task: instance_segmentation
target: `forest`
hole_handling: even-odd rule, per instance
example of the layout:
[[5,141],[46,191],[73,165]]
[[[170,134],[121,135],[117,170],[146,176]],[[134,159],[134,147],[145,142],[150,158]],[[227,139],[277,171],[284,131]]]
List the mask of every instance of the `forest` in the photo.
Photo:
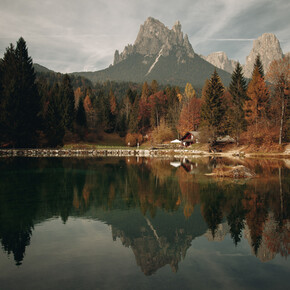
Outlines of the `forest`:
[[182,136],[188,131],[200,131],[202,143],[213,142],[220,136],[229,135],[235,139],[237,145],[248,144],[255,146],[279,147],[290,140],[289,61],[289,56],[272,62],[266,75],[258,54],[250,80],[243,76],[242,66],[238,63],[233,73],[229,87],[224,86],[216,70],[209,79],[205,81],[203,88],[195,88],[189,83],[183,88],[171,85],[160,85],[154,80],[150,83],[139,84],[131,83],[118,83],[110,81],[94,84],[82,77],[51,72],[35,72],[32,59],[28,54],[28,49],[24,39],[20,38],[15,46],[11,43],[0,62],[0,147],[8,148],[58,147],[70,143],[97,143],[104,138],[104,134],[117,134],[121,137],[125,137],[124,145],[136,146],[137,142],[141,143],[149,141],[153,144],[160,144]]

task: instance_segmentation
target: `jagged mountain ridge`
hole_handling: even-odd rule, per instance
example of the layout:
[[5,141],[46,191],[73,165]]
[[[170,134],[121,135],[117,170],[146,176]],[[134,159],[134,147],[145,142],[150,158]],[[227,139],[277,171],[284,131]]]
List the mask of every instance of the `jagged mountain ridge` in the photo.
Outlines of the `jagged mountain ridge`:
[[[110,80],[115,81],[128,81],[141,83],[147,81],[157,80],[161,84],[167,84],[185,86],[188,81],[198,87],[202,87],[205,80],[210,77],[216,67],[224,84],[228,85],[231,77],[230,75],[235,68],[237,62],[228,58],[225,52],[214,52],[207,56],[198,55],[194,51],[190,43],[187,34],[183,35],[180,22],[178,20],[171,29],[167,27],[157,19],[150,17],[141,26],[134,44],[127,45],[121,53],[117,49],[115,53],[113,64],[107,68],[96,72],[77,72],[72,74],[85,77],[94,82]],[[266,73],[270,63],[275,59],[281,59],[283,56],[279,41],[275,35],[270,33],[265,33],[253,42],[253,47],[249,55],[246,59],[246,63],[243,67],[245,77],[251,78],[253,66],[257,55],[260,54],[263,65]]]
[[176,53],[179,62],[183,62],[186,60],[182,59],[186,57],[193,58],[194,56],[194,52],[187,35],[183,36],[181,29],[181,25],[179,21],[176,22],[171,30],[167,28],[164,24],[157,20],[151,17],[150,17],[145,21],[144,25],[141,25],[139,32],[134,45],[130,45],[126,46],[124,50],[120,55],[117,49],[114,58],[114,65],[124,60],[131,54],[137,53],[146,56],[152,56],[156,55],[161,56],[168,56],[174,47],[177,52]]
[[283,53],[279,41],[275,35],[271,33],[265,33],[257,39],[253,41],[253,47],[250,53],[246,58],[246,62],[243,68],[245,77],[251,77],[256,57],[259,54],[261,58],[261,61],[263,65],[265,73],[267,72],[271,62],[274,60],[278,60],[283,58]]
[[[195,53],[188,39],[188,35],[183,35],[180,22],[178,20],[171,29],[167,28],[163,23],[151,17],[150,16],[140,28],[136,40],[133,45],[127,45],[121,53],[115,52],[113,65],[106,69],[95,72],[86,72],[74,73],[88,78],[93,82],[110,80],[119,81],[127,81],[140,82],[156,80],[161,84],[170,84],[184,86],[189,82],[198,87],[202,87],[206,79],[210,78],[216,67],[203,59]],[[225,86],[230,82],[231,77],[229,73],[221,69],[217,70]]]
[[[253,68],[257,55],[259,54],[261,58],[261,61],[263,65],[265,73],[268,71],[270,64],[273,60],[278,60],[284,57],[278,38],[272,33],[265,33],[253,41],[253,47],[249,54],[246,58],[246,62],[243,66],[244,77],[250,78],[252,74]],[[207,56],[201,56],[206,60],[217,67],[223,69],[231,74],[235,68],[237,61],[228,59],[227,55],[223,52],[214,52]],[[290,53],[289,52],[285,54],[285,56]]]
[[237,64],[237,61],[229,59],[226,54],[225,52],[221,51],[219,52],[214,52],[210,54],[207,56],[199,55],[208,62],[215,66],[228,72],[231,73],[233,72]]

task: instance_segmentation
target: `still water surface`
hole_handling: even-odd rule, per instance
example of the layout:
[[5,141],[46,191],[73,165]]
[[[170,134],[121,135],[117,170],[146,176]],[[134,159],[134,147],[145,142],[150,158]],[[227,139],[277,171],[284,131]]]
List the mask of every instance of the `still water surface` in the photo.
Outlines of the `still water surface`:
[[289,289],[290,279],[290,262],[287,258],[290,252],[290,176],[289,161],[253,160],[238,161],[256,172],[259,177],[246,181],[220,180],[203,175],[224,164],[233,165],[233,160],[200,158],[189,160],[171,160],[124,158],[90,158],[86,159],[68,158],[1,158],[0,163],[0,279],[0,289],[156,289]]

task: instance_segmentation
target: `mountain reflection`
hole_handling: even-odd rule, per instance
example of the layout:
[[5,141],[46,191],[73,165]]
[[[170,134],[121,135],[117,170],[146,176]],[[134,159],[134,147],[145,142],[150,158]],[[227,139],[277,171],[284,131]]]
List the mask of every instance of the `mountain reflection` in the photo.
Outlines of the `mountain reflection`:
[[137,264],[146,275],[150,275],[165,265],[171,265],[172,271],[177,272],[179,262],[186,257],[186,252],[195,238],[204,235],[209,241],[222,241],[228,234],[232,239],[237,246],[243,238],[247,239],[254,255],[264,262],[272,259],[278,254],[287,258],[290,248],[290,192],[289,168],[282,161],[256,160],[247,160],[241,162],[256,172],[260,177],[246,181],[221,180],[208,178],[204,174],[219,166],[233,164],[231,160],[199,158],[194,160],[178,160],[174,162],[167,160],[134,158],[118,159],[63,159],[59,158],[35,159],[16,158],[16,159],[0,159],[0,239],[4,250],[8,255],[13,254],[16,265],[21,265],[35,225],[53,217],[60,217],[64,223],[70,217],[83,217],[100,220],[111,226],[113,240],[120,239],[123,245],[131,248],[136,258]]

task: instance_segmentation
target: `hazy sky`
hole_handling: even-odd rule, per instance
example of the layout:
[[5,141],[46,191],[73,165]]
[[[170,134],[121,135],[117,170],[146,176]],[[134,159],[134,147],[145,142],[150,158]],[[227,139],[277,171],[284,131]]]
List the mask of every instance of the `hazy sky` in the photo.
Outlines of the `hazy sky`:
[[266,32],[275,33],[279,40],[284,53],[290,51],[290,0],[190,0],[81,0],[0,0],[0,57],[2,57],[6,48],[11,43],[15,44],[19,37],[23,36],[27,43],[33,61],[56,71],[67,72],[90,70],[99,70],[107,67],[112,63],[115,50],[123,51],[125,45],[134,43],[140,27],[149,16],[155,17],[171,29],[177,19],[181,22],[183,32],[187,34],[195,52],[206,55],[215,51],[225,51],[230,58],[244,62],[252,47],[253,40]]

